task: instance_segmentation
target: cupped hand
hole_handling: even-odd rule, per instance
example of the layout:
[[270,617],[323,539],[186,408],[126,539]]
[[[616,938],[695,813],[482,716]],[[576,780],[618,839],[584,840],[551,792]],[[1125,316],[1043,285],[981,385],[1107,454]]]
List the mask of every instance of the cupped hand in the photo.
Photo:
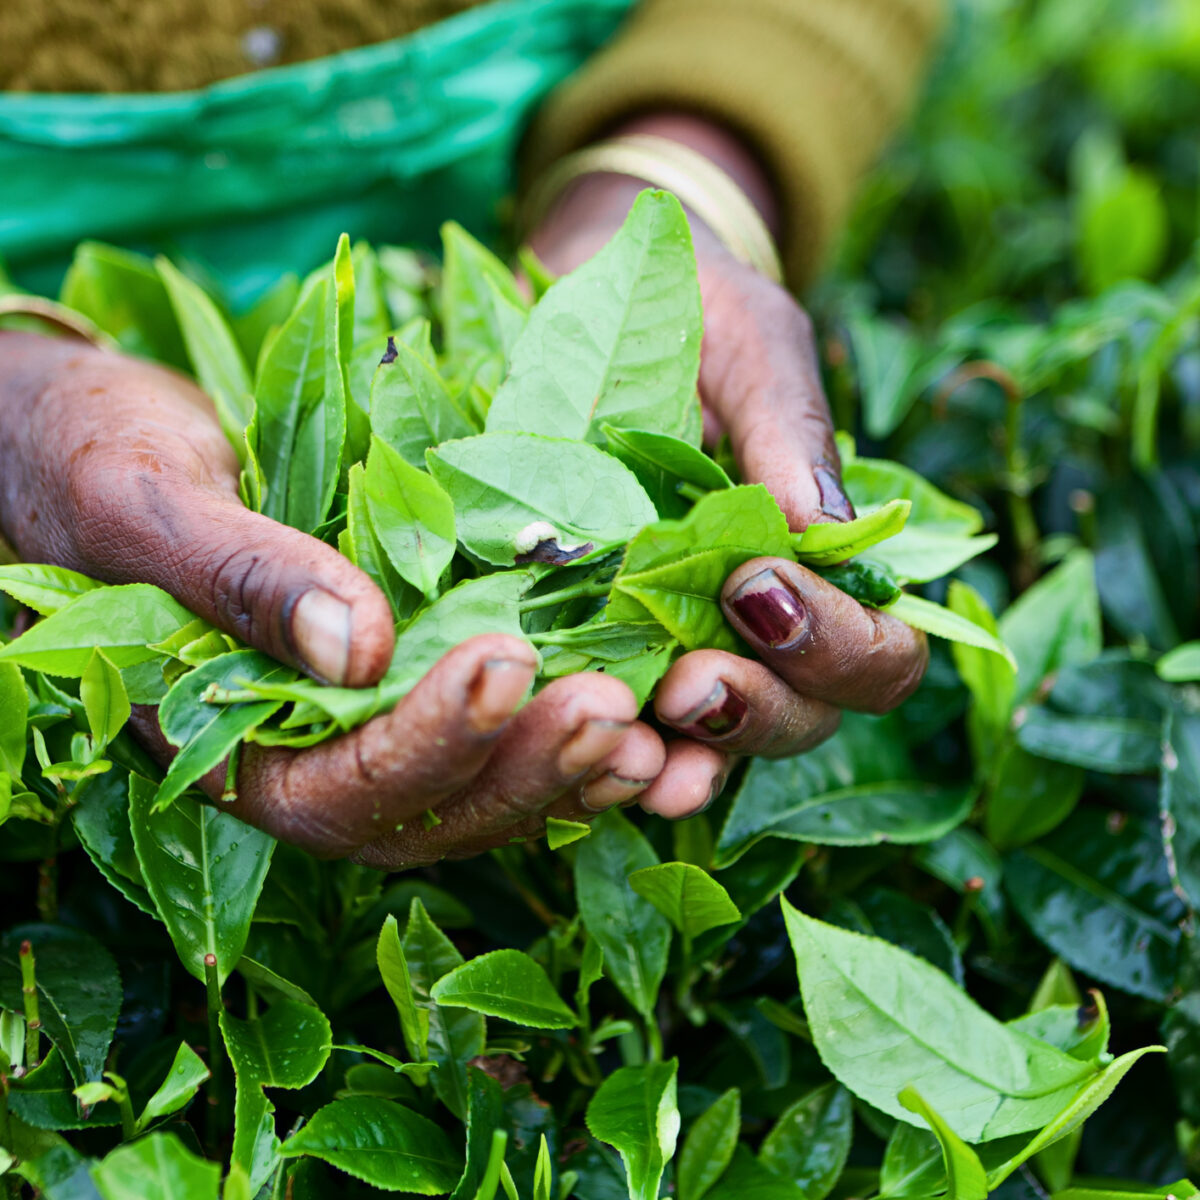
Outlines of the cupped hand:
[[[245,509],[237,496],[237,463],[205,395],[174,372],[74,342],[0,332],[0,528],[25,560],[59,564],[112,583],[155,583],[225,632],[318,678],[355,687],[375,682],[389,665],[395,636],[390,606],[366,576],[329,546]],[[468,640],[442,659],[395,710],[344,736],[304,751],[248,745],[240,759],[234,813],[275,835],[324,857],[352,854],[370,865],[393,869],[474,853],[542,832],[546,815],[587,820],[601,809],[633,800],[663,769],[665,752],[660,736],[638,721],[635,699],[624,683],[596,674],[557,680],[522,707],[537,666],[533,650],[519,638],[487,635]],[[714,778],[684,764],[673,773],[682,792],[711,791]],[[139,710],[135,724],[165,758],[170,753],[150,710]],[[214,797],[223,789],[223,767],[203,781]]]
[[[738,755],[788,756],[813,748],[837,729],[842,708],[881,714],[898,704],[916,689],[928,663],[925,635],[884,613],[862,606],[812,572],[788,560],[763,558],[743,564],[725,583],[721,603],[728,619],[758,657],[757,661],[710,649],[682,655],[657,687],[654,710],[660,722],[683,735],[667,745],[668,764],[707,762],[719,780]],[[705,318],[699,384],[707,443],[726,433],[744,481],[767,486],[796,532],[818,522],[851,520],[855,513],[843,489],[831,416],[822,388],[811,320],[787,290],[736,259],[694,215],[692,225]],[[585,176],[561,199],[530,241],[551,270],[562,274],[596,252],[614,232],[645,182],[618,176]],[[774,222],[772,189],[753,156],[731,134],[701,118],[675,114],[637,118],[622,131],[674,138],[707,155],[736,179],[770,224]],[[640,804],[650,811],[677,818],[694,812],[696,797],[674,789],[669,769],[641,795]]]

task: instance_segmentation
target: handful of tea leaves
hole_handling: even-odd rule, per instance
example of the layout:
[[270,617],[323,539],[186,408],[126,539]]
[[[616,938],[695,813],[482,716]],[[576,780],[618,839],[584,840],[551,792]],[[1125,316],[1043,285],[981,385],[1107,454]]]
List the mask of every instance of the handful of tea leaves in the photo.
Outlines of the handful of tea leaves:
[[140,350],[178,343],[240,456],[243,500],[252,508],[334,545],[378,584],[395,611],[397,634],[393,663],[379,684],[362,690],[323,686],[224,635],[150,585],[108,587],[62,569],[30,565],[0,567],[0,587],[44,618],[0,652],[0,661],[83,680],[97,715],[92,753],[99,756],[132,702],[158,704],[163,732],[179,749],[156,798],[163,807],[244,743],[310,746],[394,706],[444,653],[473,635],[498,631],[527,639],[541,654],[538,682],[589,669],[624,679],[643,703],[677,655],[704,646],[747,652],[721,613],[719,594],[730,571],[757,555],[781,556],[807,565],[859,599],[929,631],[1005,655],[993,633],[900,588],[940,577],[992,545],[979,514],[895,463],[858,458],[850,441],[843,443],[844,483],[862,516],[793,533],[766,487],[734,482],[731,463],[703,452],[697,389],[703,319],[687,219],[675,198],[652,190],[640,196],[621,230],[599,254],[527,305],[510,270],[455,225],[445,227],[445,267],[435,290],[414,255],[339,242],[334,260],[300,284],[284,282],[256,310],[232,322],[204,289],[165,260],[154,263],[102,247],[83,246],[65,285],[63,301]]

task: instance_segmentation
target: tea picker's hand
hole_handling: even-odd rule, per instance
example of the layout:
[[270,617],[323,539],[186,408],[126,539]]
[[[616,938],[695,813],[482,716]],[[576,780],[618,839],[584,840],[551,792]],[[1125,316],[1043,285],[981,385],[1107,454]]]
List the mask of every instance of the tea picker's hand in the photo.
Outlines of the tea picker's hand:
[[[72,342],[0,332],[0,529],[26,561],[56,563],[113,583],[150,582],[170,592],[192,610],[242,641],[329,682],[363,686],[377,680],[389,664],[394,638],[390,607],[368,578],[329,546],[245,509],[237,497],[237,462],[203,393],[173,372]],[[247,746],[240,763],[235,814],[322,857],[355,854],[372,865],[395,868],[470,854],[541,832],[546,814],[584,820],[600,808],[631,801],[663,770],[664,748],[659,736],[637,720],[637,705],[625,684],[594,673],[555,681],[517,712],[537,666],[532,650],[518,638],[481,635],[446,655],[394,711],[343,737],[303,751]],[[708,794],[714,779],[684,762],[674,768],[675,790]],[[150,709],[135,718],[145,736],[169,754]],[[225,773],[219,768],[204,782],[211,794],[220,793]]]
[[[686,736],[668,745],[668,764],[683,758],[728,766],[735,754],[786,756],[811,748],[836,730],[842,709],[885,712],[912,694],[929,660],[924,635],[884,613],[861,606],[807,569],[788,561],[763,558],[745,564],[726,581],[722,601],[727,617],[761,661],[708,650],[683,655],[657,687],[654,709],[660,720]],[[849,520],[855,513],[840,483],[840,467],[829,410],[822,390],[811,321],[790,293],[735,258],[694,215],[692,221],[705,320],[699,383],[708,443],[727,432],[744,481],[768,486],[795,531],[815,522]],[[550,269],[562,274],[599,250],[620,224],[644,182],[615,175],[591,175],[579,180],[565,193],[530,240]],[[621,131],[676,139],[712,159],[737,181],[770,225],[776,222],[770,183],[755,159],[730,133],[698,117],[665,115],[640,117]],[[691,798],[672,791],[669,769],[641,796],[641,806],[667,816],[688,816]]]

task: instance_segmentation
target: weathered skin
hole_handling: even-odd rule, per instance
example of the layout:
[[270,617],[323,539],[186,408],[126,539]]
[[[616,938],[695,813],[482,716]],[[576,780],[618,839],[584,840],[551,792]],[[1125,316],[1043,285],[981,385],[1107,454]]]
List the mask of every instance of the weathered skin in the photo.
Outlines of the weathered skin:
[[[860,607],[804,567],[762,558],[738,568],[724,587],[724,611],[762,661],[706,650],[684,656],[658,686],[654,713],[671,738],[639,720],[632,692],[611,677],[588,674],[556,680],[517,712],[535,668],[533,652],[517,638],[477,636],[447,655],[394,711],[337,740],[304,751],[248,747],[240,763],[235,813],[320,856],[348,856],[388,870],[472,854],[542,832],[546,815],[584,820],[604,807],[638,801],[648,810],[674,819],[699,811],[718,793],[738,754],[788,755],[809,748],[835,731],[841,707],[883,712],[912,693],[928,662],[924,637],[891,617]],[[320,678],[356,686],[376,681],[387,666],[394,641],[388,603],[364,574],[326,545],[244,509],[237,498],[237,464],[204,394],[175,373],[72,341],[0,332],[0,528],[24,560],[60,564],[111,582],[150,581],[232,635]],[[795,528],[848,515],[808,317],[787,293],[738,263],[697,223],[695,233],[706,319],[700,386],[708,432],[728,431],[745,480],[767,484]],[[593,176],[567,193],[532,240],[553,271],[568,270],[604,244],[623,218],[639,186],[636,181]],[[640,120],[636,127],[685,140],[729,169],[772,220],[770,189],[753,159],[731,136],[694,118],[662,117]],[[150,710],[134,717],[145,739],[167,755]],[[214,796],[224,781],[223,768],[205,781]],[[425,810],[435,810],[441,823],[426,829]]]

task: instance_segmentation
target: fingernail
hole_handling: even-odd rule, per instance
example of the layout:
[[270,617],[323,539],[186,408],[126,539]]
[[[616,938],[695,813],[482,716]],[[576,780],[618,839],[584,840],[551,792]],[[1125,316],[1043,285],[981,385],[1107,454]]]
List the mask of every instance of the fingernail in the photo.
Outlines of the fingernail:
[[790,647],[808,633],[808,613],[802,598],[773,570],[768,568],[757,573],[739,587],[730,599],[730,604],[752,635],[773,648]]
[[293,608],[290,625],[291,639],[297,653],[309,670],[323,681],[340,685],[345,681],[349,662],[351,634],[351,607],[331,594],[319,589],[312,589],[303,594]]
[[706,798],[702,804],[685,812],[681,812],[669,819],[677,821],[684,820],[700,815],[707,811],[721,793],[726,781],[725,774],[718,774],[712,781]]
[[616,745],[621,735],[629,726],[628,722],[595,719],[588,721],[573,735],[560,752],[558,766],[560,774],[568,778],[579,774],[595,764]]
[[619,804],[625,803],[638,793],[649,787],[652,780],[636,780],[624,778],[610,771],[584,786],[579,796],[580,802],[585,809],[594,812],[600,812]]
[[719,679],[716,686],[704,701],[676,722],[672,722],[679,731],[687,735],[706,739],[726,737],[738,731],[745,723],[748,712],[748,704],[742,696]]
[[854,509],[837,476],[829,467],[819,463],[814,469],[813,475],[819,490],[822,512],[836,522],[848,522],[855,518]]
[[470,686],[466,711],[468,721],[474,731],[481,734],[492,734],[509,719],[527,691],[535,668],[531,664],[515,660],[496,659],[485,662]]

